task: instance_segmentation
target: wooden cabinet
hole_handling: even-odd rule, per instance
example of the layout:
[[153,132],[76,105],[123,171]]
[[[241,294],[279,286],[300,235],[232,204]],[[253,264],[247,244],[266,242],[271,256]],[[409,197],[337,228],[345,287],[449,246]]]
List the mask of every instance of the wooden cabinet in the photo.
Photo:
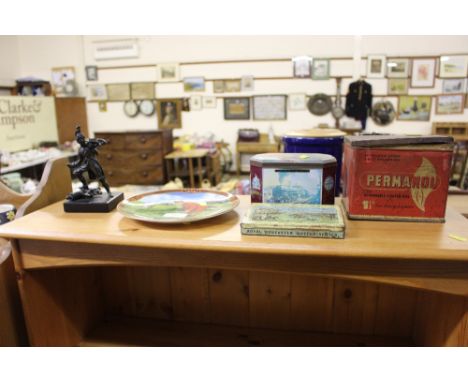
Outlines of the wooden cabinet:
[[138,184],[142,185],[161,184],[165,182],[166,178],[163,166],[163,156],[172,150],[172,130],[162,130],[151,132],[128,132],[120,133],[114,132],[96,133],[94,137],[106,139],[109,143],[100,149],[100,154],[99,158],[100,162],[104,168],[107,179],[111,186],[117,186],[125,184]]
[[86,106],[85,98],[81,97],[64,97],[60,98],[55,98],[55,103],[57,124],[59,143],[63,143],[67,141],[73,141],[75,138],[75,127],[80,124],[82,133],[86,136],[88,136],[88,128]]

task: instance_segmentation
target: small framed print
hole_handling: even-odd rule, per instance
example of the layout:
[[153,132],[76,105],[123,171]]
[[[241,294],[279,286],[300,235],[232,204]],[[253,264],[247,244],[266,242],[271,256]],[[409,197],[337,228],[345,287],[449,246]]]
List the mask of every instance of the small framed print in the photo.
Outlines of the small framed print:
[[184,91],[187,92],[204,92],[205,90],[205,79],[202,77],[187,77],[183,79],[184,87]]
[[286,120],[287,116],[287,112],[286,103],[287,97],[284,95],[267,95],[263,96],[253,96],[253,120],[264,120],[268,121],[275,120]]
[[155,99],[155,84],[152,82],[142,82],[140,83],[133,83],[130,85],[131,89],[131,98],[135,100]]
[[250,120],[250,97],[225,97],[224,100],[224,120]]
[[182,126],[181,112],[182,108],[182,103],[180,99],[161,99],[157,101],[157,109],[158,125],[160,129],[168,129],[181,128]]
[[412,63],[411,78],[411,88],[433,88],[435,83],[436,59],[434,58],[430,58],[426,59],[413,59]]
[[131,98],[130,91],[130,87],[128,83],[123,83],[125,84],[108,84],[106,85],[107,89],[107,94],[109,102],[110,101],[126,101],[130,99]]
[[107,112],[107,102],[105,101],[99,101],[98,103],[100,113],[101,112]]
[[253,91],[254,89],[254,77],[252,76],[242,76],[241,79],[241,89],[243,92],[246,91]]
[[241,90],[241,81],[238,79],[233,79],[229,80],[224,80],[224,91],[227,92],[240,92]]
[[409,82],[410,81],[406,78],[392,78],[388,79],[388,94],[391,95],[404,95],[408,94]]
[[217,101],[216,97],[212,96],[206,96],[208,97],[203,97],[202,102],[203,108],[216,108],[217,102]]
[[224,80],[214,80],[213,83],[213,92],[216,93],[224,93],[225,89],[225,85]]
[[367,59],[367,77],[370,78],[384,78],[386,73],[386,56],[382,55],[369,55]]
[[202,109],[202,97],[199,95],[192,95],[190,98],[190,110],[193,111],[197,111]]
[[389,59],[387,62],[387,77],[390,78],[408,78],[409,74],[409,71],[410,61],[411,60],[402,58],[403,59]]
[[98,79],[98,70],[97,66],[87,66],[85,67],[86,77],[87,81],[97,81]]
[[466,77],[468,69],[468,56],[441,56],[440,61],[439,76],[442,78],[447,78]]
[[75,79],[75,67],[57,67],[52,69],[52,84],[54,88],[55,94],[58,96],[65,96],[65,87],[68,81]]
[[294,111],[301,110],[305,110],[306,108],[306,94],[304,93],[299,93],[297,94],[292,94],[288,95],[288,106],[289,110]]
[[437,96],[436,103],[436,114],[461,114],[464,112],[465,98],[465,94],[451,94],[449,95],[441,95]]
[[465,93],[465,108],[468,108],[468,91],[466,95]]
[[107,90],[106,85],[102,84],[98,84],[94,85],[88,85],[88,100],[91,101],[107,101]]
[[293,76],[297,78],[311,78],[312,74],[312,58],[308,56],[297,56],[292,59],[293,67]]
[[329,79],[330,73],[330,59],[318,58],[313,60],[312,65],[312,79],[317,80],[325,80]]
[[442,92],[445,93],[461,93],[464,91],[465,87],[465,79],[463,78],[458,78],[456,79],[447,79],[443,80],[442,88]]
[[429,121],[430,119],[432,102],[432,96],[398,96],[398,102],[397,119],[405,121]]
[[190,98],[183,98],[182,101],[182,111],[189,112],[190,110]]
[[175,63],[163,63],[157,65],[157,81],[160,82],[178,82],[180,78],[179,69],[179,64]]

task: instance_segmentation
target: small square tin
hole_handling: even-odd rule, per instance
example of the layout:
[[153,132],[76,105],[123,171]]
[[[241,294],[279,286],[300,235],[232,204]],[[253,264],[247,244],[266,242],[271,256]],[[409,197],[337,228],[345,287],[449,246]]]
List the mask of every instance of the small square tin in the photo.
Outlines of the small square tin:
[[251,190],[251,203],[297,203],[320,204],[334,204],[335,181],[337,162],[333,156],[325,154],[276,153],[254,155],[250,160]]

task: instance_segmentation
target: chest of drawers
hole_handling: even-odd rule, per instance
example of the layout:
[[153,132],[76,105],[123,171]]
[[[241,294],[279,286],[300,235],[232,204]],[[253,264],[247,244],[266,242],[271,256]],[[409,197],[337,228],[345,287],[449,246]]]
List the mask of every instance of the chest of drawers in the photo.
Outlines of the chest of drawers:
[[163,163],[164,155],[172,151],[172,130],[163,130],[151,132],[103,132],[95,133],[95,138],[102,138],[107,140],[108,144],[99,148],[99,160],[104,169],[108,181],[111,186],[118,186],[126,184],[151,185],[152,184],[163,184],[166,179]]

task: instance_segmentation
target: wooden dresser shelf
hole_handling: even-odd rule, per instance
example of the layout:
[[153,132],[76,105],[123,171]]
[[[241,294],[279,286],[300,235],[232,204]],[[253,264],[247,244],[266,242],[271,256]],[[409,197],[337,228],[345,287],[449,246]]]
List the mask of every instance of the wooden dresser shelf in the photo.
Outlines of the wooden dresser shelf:
[[79,346],[207,346],[354,346],[413,346],[411,342],[406,339],[391,337],[322,333],[267,329],[245,328],[231,326],[190,323],[125,317],[113,319],[104,322],[93,330],[80,342]]

